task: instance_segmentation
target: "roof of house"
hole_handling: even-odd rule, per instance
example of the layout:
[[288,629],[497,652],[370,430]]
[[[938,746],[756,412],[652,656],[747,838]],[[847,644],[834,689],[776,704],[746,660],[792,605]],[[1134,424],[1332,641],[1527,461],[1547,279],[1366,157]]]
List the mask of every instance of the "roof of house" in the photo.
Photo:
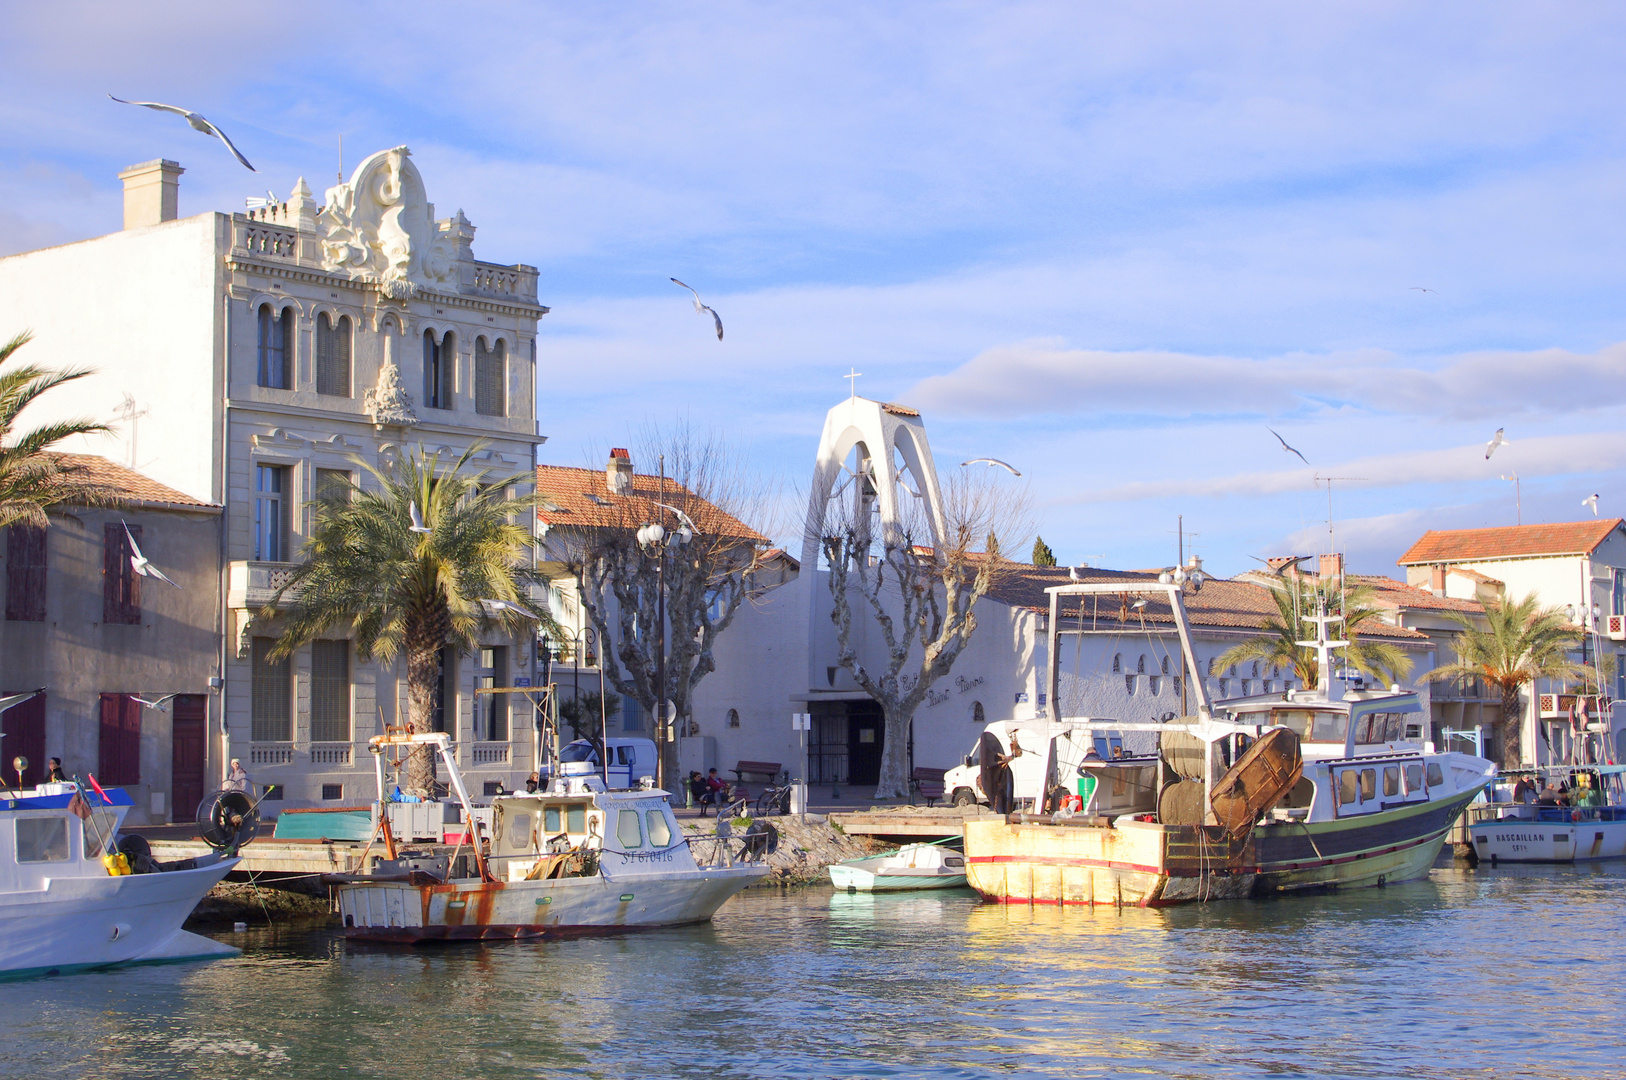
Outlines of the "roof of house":
[[552,528],[636,528],[652,520],[672,524],[670,512],[655,507],[658,501],[680,508],[701,532],[767,544],[767,538],[709,502],[698,497],[672,479],[633,473],[631,477],[632,491],[629,495],[612,494],[607,487],[605,470],[541,465],[536,468],[537,490],[542,499],[537,517]]
[[[1209,578],[1199,592],[1186,594],[1185,602],[1188,618],[1194,627],[1257,630],[1278,613],[1268,587],[1250,580]],[[1172,625],[1174,616],[1167,600],[1158,595],[1146,595],[1147,605],[1138,612],[1129,606],[1142,597],[1125,594],[1122,598],[1107,596],[1082,596],[1084,616],[1102,625]],[[1068,567],[1047,568],[1022,565],[990,589],[989,596],[1005,604],[1048,611],[1046,588],[1071,582]],[[1157,572],[1119,571],[1090,568],[1079,572],[1083,582],[1155,583]],[[1367,623],[1363,635],[1400,641],[1428,639],[1419,631],[1383,624],[1380,632],[1373,623]],[[1076,614],[1079,609],[1072,598],[1063,598],[1063,614]]]
[[115,492],[119,504],[149,508],[217,512],[222,508],[218,505],[196,499],[127,467],[98,456],[58,452],[52,452],[52,456],[67,465],[83,470],[84,478],[92,483]]
[[1505,582],[1478,571],[1459,566],[1450,568],[1449,573],[1456,575],[1481,584],[1504,585]]
[[1385,576],[1350,574],[1347,579],[1353,583],[1372,587],[1375,593],[1374,600],[1378,605],[1419,610],[1450,611],[1483,615],[1484,606],[1477,600],[1439,596],[1428,590]]
[[1397,562],[1402,566],[1529,557],[1590,554],[1616,529],[1626,524],[1619,518],[1576,522],[1458,530],[1429,530]]

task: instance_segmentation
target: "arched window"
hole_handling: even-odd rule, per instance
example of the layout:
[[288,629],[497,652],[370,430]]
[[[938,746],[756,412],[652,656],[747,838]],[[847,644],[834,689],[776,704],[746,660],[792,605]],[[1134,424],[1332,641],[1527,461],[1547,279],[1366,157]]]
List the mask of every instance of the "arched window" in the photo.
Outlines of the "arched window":
[[1138,658],[1136,672],[1143,674],[1146,672],[1146,658],[1145,654],[1141,654]]
[[319,394],[342,397],[351,397],[351,368],[352,344],[351,321],[348,316],[339,316],[336,326],[325,311],[317,320],[317,360],[316,387]]
[[477,339],[475,354],[475,377],[476,409],[478,414],[499,417],[506,415],[505,399],[506,379],[506,342],[498,340],[494,348],[488,348],[483,337]]
[[738,728],[741,726],[740,721],[740,717],[737,709],[729,708],[727,715],[727,724],[729,728]]
[[1252,665],[1251,675],[1255,678],[1259,677],[1260,673],[1260,665],[1258,661],[1254,661]]
[[446,409],[451,408],[452,371],[455,360],[455,336],[448,333],[443,340],[437,341],[433,331],[426,329],[423,340],[424,405],[429,408]]
[[1159,692],[1161,680],[1162,676],[1151,676],[1148,680],[1148,687],[1149,691],[1152,696],[1157,696]]
[[267,303],[260,307],[258,315],[258,385],[269,388],[292,389],[291,358],[293,339],[293,308],[285,308],[279,314]]
[[1133,697],[1135,690],[1135,684],[1136,676],[1133,674],[1125,674],[1124,677],[1126,688],[1126,692]]
[[973,723],[980,726],[985,725],[986,722],[983,704],[979,701],[974,701],[972,706],[971,717]]
[[1161,663],[1160,666],[1162,675],[1168,675],[1170,671],[1170,659],[1168,655],[1164,655],[1161,659]]
[[1114,654],[1112,662],[1112,673],[1116,674],[1122,672],[1122,659],[1121,654]]

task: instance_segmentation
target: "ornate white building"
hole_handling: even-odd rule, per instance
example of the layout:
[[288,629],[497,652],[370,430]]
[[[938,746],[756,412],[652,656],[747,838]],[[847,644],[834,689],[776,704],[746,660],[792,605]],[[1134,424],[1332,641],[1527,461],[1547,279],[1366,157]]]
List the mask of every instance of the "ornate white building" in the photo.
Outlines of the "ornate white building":
[[[439,220],[406,147],[370,155],[319,204],[301,178],[287,201],[244,212],[177,217],[180,165],[163,159],[125,169],[124,230],[106,236],[0,259],[0,336],[32,328],[26,360],[49,366],[89,366],[97,372],[60,401],[47,396],[29,414],[36,424],[58,413],[122,417],[118,445],[102,439],[83,449],[119,459],[192,498],[224,507],[214,686],[151,686],[146,692],[209,693],[210,767],[216,777],[236,755],[258,782],[285,784],[285,806],[366,799],[372,780],[365,739],[406,716],[405,672],[359,661],[342,630],[278,665],[265,657],[278,628],[254,615],[284,580],[312,524],[312,502],[325,483],[342,474],[367,483],[357,461],[383,466],[403,448],[456,455],[481,439],[479,465],[498,477],[531,473],[537,443],[535,333],[546,308],[537,303],[535,268],[479,262],[471,251],[475,229],[460,212]],[[534,727],[519,705],[511,718],[499,695],[475,695],[477,685],[513,685],[534,675],[534,643],[495,639],[470,656],[447,657],[441,723],[454,732],[472,777],[511,786],[528,774]],[[147,712],[142,723],[166,723],[164,715]]]

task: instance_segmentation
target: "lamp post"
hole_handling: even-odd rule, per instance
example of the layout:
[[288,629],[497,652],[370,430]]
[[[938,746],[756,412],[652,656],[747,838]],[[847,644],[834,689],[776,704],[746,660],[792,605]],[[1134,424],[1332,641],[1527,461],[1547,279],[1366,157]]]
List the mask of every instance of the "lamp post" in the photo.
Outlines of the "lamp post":
[[[656,584],[657,614],[655,631],[657,655],[656,662],[656,704],[657,786],[667,789],[665,749],[666,745],[666,632],[664,569],[668,549],[686,546],[693,536],[692,522],[681,511],[673,510],[680,520],[680,527],[670,531],[657,521],[645,524],[636,531],[636,540],[646,555],[656,559]],[[661,456],[660,499],[655,506],[662,506],[664,501],[664,456]]]

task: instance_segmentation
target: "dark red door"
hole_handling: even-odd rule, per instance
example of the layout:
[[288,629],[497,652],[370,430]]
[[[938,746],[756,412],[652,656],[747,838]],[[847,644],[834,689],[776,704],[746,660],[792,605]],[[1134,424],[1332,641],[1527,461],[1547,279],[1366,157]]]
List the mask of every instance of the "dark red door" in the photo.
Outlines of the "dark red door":
[[205,793],[206,761],[206,696],[197,695],[179,695],[173,700],[172,745],[171,811],[173,822],[189,822],[194,820],[197,808]]
[[104,787],[134,785],[139,783],[139,762],[142,706],[136,703],[129,694],[104,693],[100,695],[101,714],[97,780]]
[[[18,783],[18,775],[13,766],[14,759],[20,755],[27,758],[28,766],[22,773],[22,787],[31,787],[44,781],[46,774],[45,710],[46,694],[39,694],[0,713],[0,731],[4,731],[4,738],[0,738],[0,763],[5,783],[12,786]],[[7,695],[21,691],[6,691]]]

